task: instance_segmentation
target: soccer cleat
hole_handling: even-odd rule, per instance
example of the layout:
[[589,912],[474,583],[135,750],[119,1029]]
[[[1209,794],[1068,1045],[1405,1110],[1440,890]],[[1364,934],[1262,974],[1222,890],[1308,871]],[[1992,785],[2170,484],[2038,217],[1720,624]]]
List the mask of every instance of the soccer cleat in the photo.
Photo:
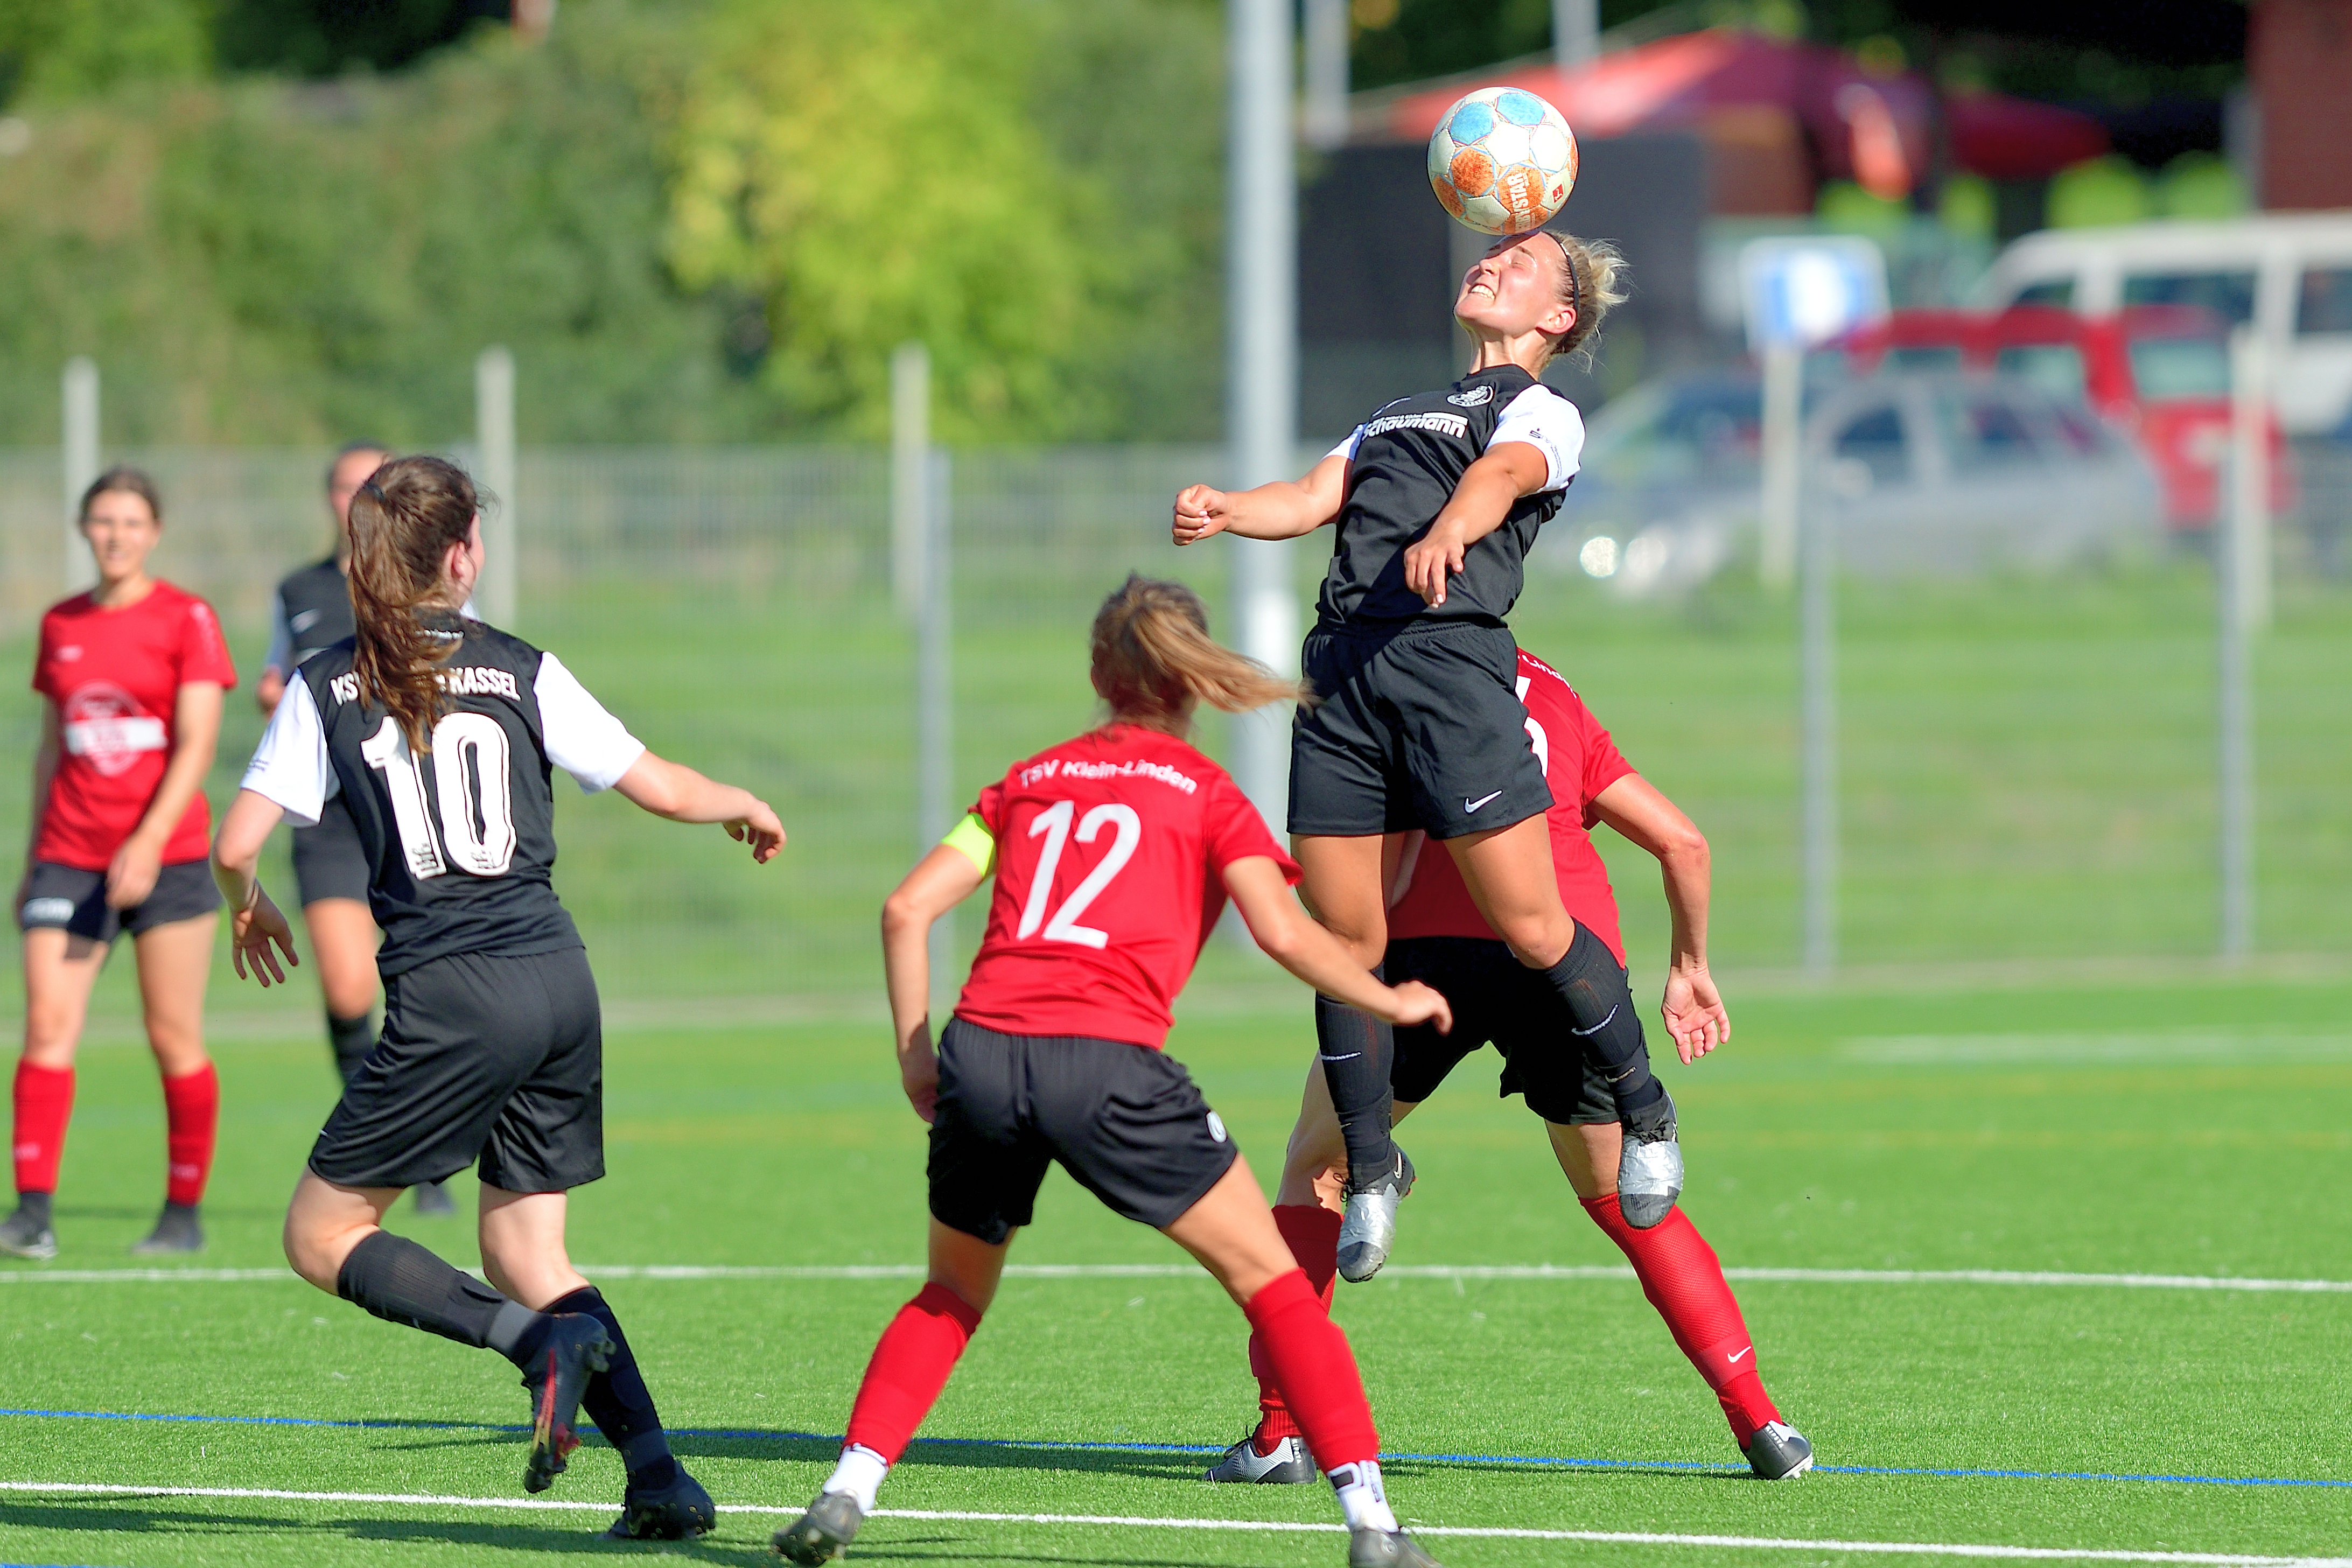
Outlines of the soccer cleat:
[[4,1222],[0,1222],[0,1252],[15,1257],[41,1261],[52,1260],[57,1253],[56,1238],[50,1226],[21,1206]]
[[1443,1568],[1403,1531],[1385,1531],[1372,1528],[1351,1531],[1348,1561],[1349,1568]]
[[425,1217],[448,1217],[457,1214],[457,1205],[443,1183],[425,1183],[415,1188],[415,1205],[417,1215]]
[[1813,1468],[1813,1453],[1808,1439],[1784,1422],[1774,1421],[1759,1429],[1743,1449],[1756,1477],[1769,1481],[1795,1479]]
[[1395,1150],[1395,1165],[1360,1191],[1351,1178],[1337,1248],[1338,1273],[1351,1283],[1367,1281],[1384,1265],[1395,1239],[1398,1205],[1414,1184],[1414,1167],[1401,1148]]
[[586,1314],[564,1313],[553,1316],[546,1342],[522,1382],[534,1395],[534,1423],[524,1478],[526,1490],[534,1494],[548,1489],[555,1476],[565,1470],[569,1455],[581,1442],[574,1427],[578,1405],[593,1373],[606,1371],[614,1345],[601,1324]]
[[1259,1454],[1255,1432],[1231,1447],[1220,1462],[1204,1473],[1204,1480],[1215,1483],[1298,1484],[1315,1481],[1318,1472],[1302,1438],[1293,1436],[1277,1439],[1271,1453]]
[[1625,1125],[1617,1184],[1621,1214],[1633,1229],[1649,1229],[1663,1222],[1676,1202],[1684,1184],[1684,1168],[1672,1100],[1662,1093],[1657,1109],[1644,1115],[1643,1125]]
[[804,1514],[793,1523],[773,1532],[773,1549],[790,1562],[802,1564],[821,1564],[843,1556],[860,1528],[864,1516],[855,1498],[845,1492],[821,1492]]
[[669,1484],[659,1489],[641,1489],[633,1483],[626,1489],[622,1515],[605,1533],[612,1539],[679,1541],[699,1536],[715,1527],[715,1506],[706,1489],[679,1466]]
[[205,1239],[196,1206],[173,1204],[167,1202],[152,1231],[129,1249],[132,1255],[141,1256],[192,1255],[204,1250]]

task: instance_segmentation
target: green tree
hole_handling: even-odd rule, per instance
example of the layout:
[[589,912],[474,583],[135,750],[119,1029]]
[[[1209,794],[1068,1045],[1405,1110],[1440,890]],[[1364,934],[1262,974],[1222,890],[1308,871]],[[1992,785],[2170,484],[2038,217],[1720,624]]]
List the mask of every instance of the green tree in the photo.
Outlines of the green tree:
[[210,13],[204,0],[0,0],[0,98],[35,101],[69,100],[105,91],[119,83],[186,80],[205,75],[211,68]]

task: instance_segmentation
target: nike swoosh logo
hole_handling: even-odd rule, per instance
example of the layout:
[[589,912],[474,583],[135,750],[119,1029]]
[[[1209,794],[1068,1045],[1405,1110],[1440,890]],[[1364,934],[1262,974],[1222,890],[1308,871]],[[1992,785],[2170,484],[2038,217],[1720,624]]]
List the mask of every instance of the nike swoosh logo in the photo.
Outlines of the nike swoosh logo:
[[1601,1021],[1588,1029],[1580,1029],[1571,1028],[1570,1033],[1575,1036],[1589,1037],[1607,1026],[1613,1018],[1617,1007],[1613,1005],[1608,1015]]
[[1487,804],[1497,798],[1503,792],[1498,790],[1475,801],[1472,801],[1465,797],[1465,810],[1468,813],[1475,813]]
[[1727,1362],[1734,1364],[1748,1355],[1752,1353],[1752,1345],[1727,1357]]

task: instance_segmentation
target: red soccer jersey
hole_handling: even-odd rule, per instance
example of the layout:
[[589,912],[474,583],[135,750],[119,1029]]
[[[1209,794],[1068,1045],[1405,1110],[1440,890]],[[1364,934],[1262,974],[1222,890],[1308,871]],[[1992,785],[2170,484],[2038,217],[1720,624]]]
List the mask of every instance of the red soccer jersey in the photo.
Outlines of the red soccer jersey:
[[[43,812],[34,858],[84,869],[103,870],[147,812],[168,768],[173,744],[177,694],[183,685],[205,681],[234,688],[236,676],[216,617],[208,603],[161,580],[143,599],[118,610],[98,606],[87,593],[61,602],[43,616],[33,688],[58,707],[63,749]],[[210,812],[201,790],[188,805],[163,849],[166,865],[199,860],[207,855]]]
[[[1556,804],[1546,816],[1560,894],[1568,912],[1603,941],[1622,966],[1625,961],[1618,913],[1605,866],[1590,837],[1595,796],[1633,770],[1564,678],[1533,655],[1519,651],[1517,689],[1528,714],[1527,727]],[[1410,859],[1402,866],[1387,918],[1391,938],[1448,936],[1496,939],[1479,913],[1449,853],[1415,837],[1406,846]]]
[[1115,723],[1069,740],[1011,768],[971,809],[995,841],[995,882],[985,935],[955,1013],[971,1024],[1007,1034],[1094,1037],[1160,1048],[1171,1024],[1171,1008],[1225,902],[1221,873],[1233,861],[1260,856],[1273,859],[1294,884],[1301,874],[1238,785],[1219,766],[1184,741],[1145,727]]

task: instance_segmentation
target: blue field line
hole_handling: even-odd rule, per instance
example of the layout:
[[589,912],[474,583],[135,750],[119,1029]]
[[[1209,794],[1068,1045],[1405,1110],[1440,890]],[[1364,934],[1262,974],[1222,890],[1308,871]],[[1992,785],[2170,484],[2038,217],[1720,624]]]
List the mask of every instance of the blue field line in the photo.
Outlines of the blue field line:
[[[1817,1474],[2179,1484],[2222,1487],[2352,1489],[2352,1480],[2297,1478],[2258,1478],[2147,1473],[2040,1471],[2032,1469],[1815,1465]],[[433,1430],[520,1434],[533,1429],[526,1425],[385,1419],[363,1419],[0,1408],[0,1418],[52,1419],[299,1427],[359,1430]],[[1745,1468],[1711,1462],[1474,1454],[1391,1452],[1382,1455],[1385,1461],[1489,1465],[1496,1467],[1595,1470],[1663,1470],[1744,1475]],[[920,1446],[960,1446],[1024,1450],[1213,1455],[1225,1451],[1219,1446],[1137,1442],[919,1437],[912,1441]],[[838,1444],[841,1436],[764,1428],[669,1428],[672,1436],[737,1441],[794,1440]]]

